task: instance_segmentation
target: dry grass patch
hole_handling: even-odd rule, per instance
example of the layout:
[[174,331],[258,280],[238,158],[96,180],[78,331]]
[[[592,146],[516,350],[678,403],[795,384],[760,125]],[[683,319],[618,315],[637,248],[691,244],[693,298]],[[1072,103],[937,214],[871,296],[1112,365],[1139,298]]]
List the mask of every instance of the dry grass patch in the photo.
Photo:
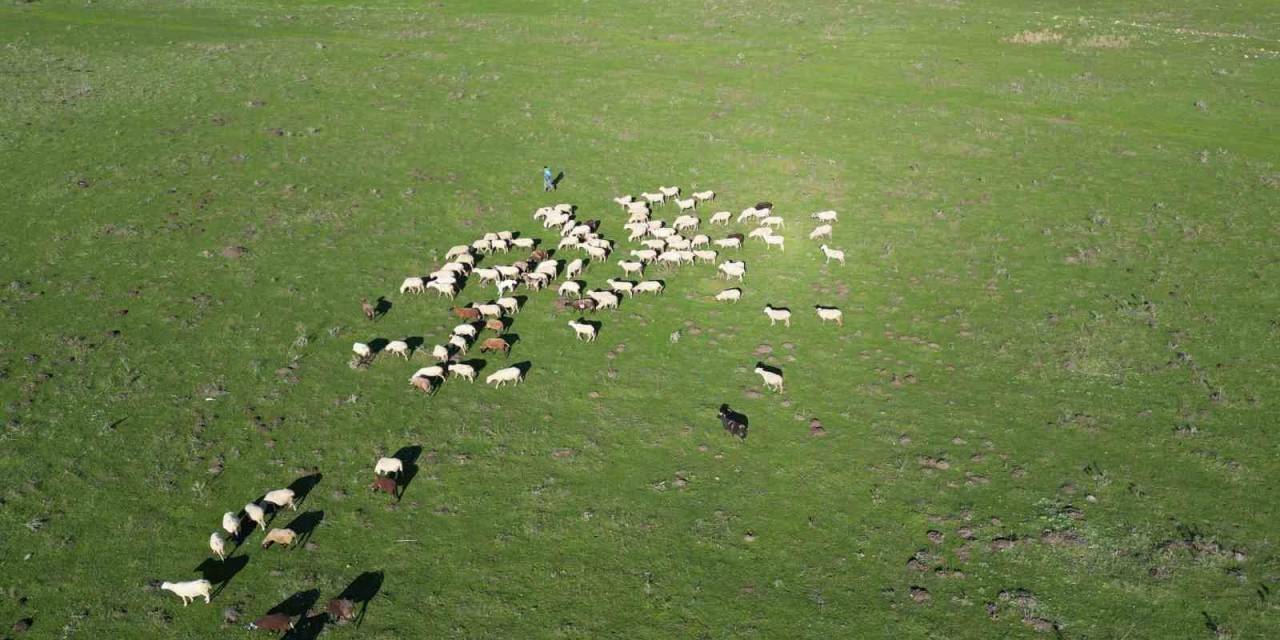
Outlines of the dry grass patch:
[[1064,38],[1062,34],[1049,30],[1045,30],[1033,31],[1027,30],[1002,39],[1004,43],[1031,45],[1060,43]]
[[1107,34],[1093,36],[1072,42],[1077,46],[1088,48],[1115,49],[1122,49],[1127,48],[1131,45],[1132,41],[1128,36],[1118,35]]

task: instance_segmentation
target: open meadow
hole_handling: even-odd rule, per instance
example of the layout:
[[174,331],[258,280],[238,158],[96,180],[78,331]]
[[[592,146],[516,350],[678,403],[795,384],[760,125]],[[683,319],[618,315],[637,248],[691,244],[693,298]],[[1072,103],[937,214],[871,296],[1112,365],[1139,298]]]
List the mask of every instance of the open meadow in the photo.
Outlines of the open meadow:
[[[0,639],[184,639],[252,637],[244,627],[270,611],[292,617],[291,638],[1280,638],[1280,164],[1280,4],[1273,2],[962,0],[455,1],[43,0],[0,4]],[[621,295],[617,310],[557,309],[563,267],[587,256],[533,214],[564,202],[613,247],[575,279],[602,290],[636,249],[617,198],[672,186],[716,194],[690,212],[711,241],[756,228],[739,213],[768,201],[783,248],[751,238],[708,263],[649,265],[630,281],[661,280],[662,294]],[[543,291],[516,280],[521,307],[457,358],[478,368],[476,380],[435,381],[428,395],[408,382],[459,322],[450,308],[495,301],[499,291],[472,271],[456,298],[400,291],[403,280],[440,270],[450,249],[501,231],[537,241],[562,270]],[[208,546],[222,519],[271,490],[293,487],[298,509],[267,510],[271,528],[294,528],[297,542],[265,549],[258,529],[221,562]],[[376,460],[400,458],[400,500],[371,490]],[[187,607],[159,584],[205,578],[215,591]],[[381,348],[398,339],[415,348],[408,361],[384,351],[356,363],[353,343]],[[531,249],[474,254],[477,270],[526,260]],[[745,439],[726,433],[716,412],[725,403],[749,422]],[[360,610],[351,622],[323,612],[340,595]],[[485,378],[516,364],[523,381],[494,388]],[[830,239],[809,239],[824,210],[837,212]],[[782,370],[784,390],[767,389],[756,364]],[[650,213],[668,228],[680,213],[670,200]],[[741,283],[717,273],[727,259],[746,263]],[[771,324],[765,305],[791,309],[790,326]],[[819,320],[815,304],[841,309],[843,325]],[[542,166],[563,174],[554,193],[543,193]],[[480,352],[481,341],[502,335],[510,353]],[[574,339],[577,319],[591,320],[596,340]],[[742,289],[737,303],[713,299],[727,287]],[[844,252],[844,263],[824,258],[821,243]]]

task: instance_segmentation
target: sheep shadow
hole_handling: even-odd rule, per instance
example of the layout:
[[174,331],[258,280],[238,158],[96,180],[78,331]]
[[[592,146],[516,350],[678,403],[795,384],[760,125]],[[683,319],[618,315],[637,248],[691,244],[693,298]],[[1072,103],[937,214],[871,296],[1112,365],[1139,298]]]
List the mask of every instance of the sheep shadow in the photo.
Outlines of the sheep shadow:
[[246,555],[236,556],[232,555],[223,560],[219,560],[215,558],[207,558],[192,570],[200,573],[202,578],[217,586],[211,594],[211,598],[217,597],[236,575],[247,566],[250,557]]
[[722,425],[727,432],[744,440],[747,438],[749,427],[749,418],[744,413],[732,410],[727,403],[720,405],[717,416],[721,419]]
[[590,325],[594,330],[598,339],[601,334],[603,326],[603,322],[595,320],[588,320],[581,317],[575,321],[581,324]]
[[523,361],[509,366],[519,369],[521,378],[525,378],[530,370],[532,369],[532,363],[528,361]]
[[295,500],[295,506],[305,501],[311,492],[319,483],[323,479],[323,474],[317,472],[299,478],[290,483],[288,488],[294,492]]
[[757,362],[756,367],[777,375],[782,376],[783,372],[780,368],[769,365],[762,362]]
[[393,306],[392,303],[383,296],[380,296],[374,305],[374,319],[378,319],[387,315]]
[[295,624],[293,629],[291,629],[282,636],[282,640],[314,640],[320,637],[328,620],[328,616],[324,612],[316,615],[310,615],[304,614]]
[[[553,188],[558,188],[558,187],[565,177],[565,172],[561,171],[553,178],[552,183]],[[576,211],[576,206],[574,208]]]
[[318,526],[323,520],[325,514],[323,510],[316,511],[308,511],[301,514],[294,518],[286,527],[296,533],[298,537],[294,546],[298,546],[305,545]]
[[401,461],[403,466],[403,471],[401,475],[397,480],[399,494],[396,500],[400,500],[407,491],[408,487],[416,476],[419,470],[417,462],[422,452],[422,447],[418,445],[402,447],[392,456]]
[[382,338],[375,338],[366,343],[370,349],[373,356],[379,355],[386,347],[389,343],[389,340]]
[[529,300],[529,296],[525,295],[517,295],[513,296],[517,302],[519,309],[524,309],[527,304]]
[[361,625],[367,612],[369,602],[380,592],[384,579],[384,575],[382,571],[363,572],[346,587],[338,597],[348,599],[360,606],[360,610],[355,619],[355,623],[357,627]]
[[296,592],[267,611],[267,615],[276,614],[283,614],[293,617],[306,615],[319,598],[320,593],[318,589],[311,589],[309,590]]
[[413,336],[404,338],[404,342],[408,345],[409,353],[409,357],[411,358],[422,348],[425,343],[424,337],[420,336]]

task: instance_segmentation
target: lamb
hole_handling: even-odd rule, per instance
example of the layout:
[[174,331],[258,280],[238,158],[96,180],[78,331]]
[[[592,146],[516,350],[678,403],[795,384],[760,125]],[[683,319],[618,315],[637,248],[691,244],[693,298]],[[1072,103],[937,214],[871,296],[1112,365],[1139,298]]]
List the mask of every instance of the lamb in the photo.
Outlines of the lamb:
[[276,528],[269,531],[264,538],[260,548],[266,549],[270,548],[273,544],[278,544],[284,547],[290,546],[296,542],[298,537],[297,533],[291,529],[285,528]]
[[585,264],[582,259],[575,259],[566,266],[564,273],[564,277],[567,279],[572,279],[581,274]]
[[576,339],[584,339],[589,342],[595,341],[597,333],[594,325],[583,322],[568,321],[568,325],[575,331]]
[[486,378],[486,384],[494,384],[495,388],[502,386],[507,382],[511,382],[517,385],[521,382],[523,376],[522,371],[519,367],[509,367],[497,371]]
[[784,243],[785,239],[783,236],[770,234],[763,237],[767,249],[772,246],[778,246],[783,250],[785,250]]
[[581,291],[580,284],[575,281],[566,281],[560,285],[557,291],[557,295],[560,297],[566,297],[571,294],[577,297],[581,297]]
[[764,314],[769,317],[772,327],[779,321],[783,322],[786,327],[790,327],[790,322],[791,314],[790,310],[783,308],[775,308],[767,304],[763,310]]
[[612,291],[618,293],[626,293],[629,297],[634,295],[634,283],[627,281],[623,281],[615,280],[610,278],[605,280]]
[[830,249],[827,244],[821,244],[820,247],[826,259],[825,263],[829,263],[833,259],[837,260],[840,264],[845,265],[845,254],[843,250]]
[[665,195],[662,193],[652,193],[642,192],[640,196],[650,204],[661,204],[665,202]]
[[767,216],[759,223],[763,226],[766,226],[772,228],[785,227],[785,220],[780,216]]
[[390,457],[381,457],[376,461],[375,468],[375,474],[380,475],[398,475],[402,474],[404,470],[403,465],[403,461],[398,458]]
[[838,326],[843,326],[842,316],[842,312],[840,309],[833,307],[825,307],[821,305],[815,305],[816,312],[823,324],[832,320],[836,322]]
[[409,277],[404,279],[400,288],[400,294],[413,293],[425,293],[425,281],[420,277]]
[[501,338],[490,338],[482,341],[480,350],[482,353],[490,351],[500,351],[506,354],[509,354],[510,346],[506,341]]
[[742,282],[746,268],[745,263],[740,261],[727,261],[718,265],[718,270],[728,278],[736,277]]
[[496,283],[497,293],[500,297],[506,292],[513,292],[518,283],[514,280],[510,279],[505,279]]
[[810,217],[821,222],[834,222],[838,220],[838,215],[836,211],[832,210],[828,210],[812,213]]
[[736,235],[735,236],[714,240],[713,244],[718,247],[723,248],[741,248],[742,238]]
[[464,378],[473,383],[475,379],[476,373],[475,369],[471,365],[459,363],[455,363],[448,367],[448,373],[456,377]]
[[724,289],[715,296],[715,301],[729,301],[736,302],[741,298],[742,290],[738,288]]
[[595,301],[598,309],[617,309],[619,300],[617,296],[611,292],[605,291],[589,291],[586,296]]
[[440,362],[447,362],[452,356],[451,350],[447,346],[438,344],[433,346],[431,354],[433,358]]
[[475,338],[477,334],[477,330],[472,324],[459,324],[452,329],[452,335],[458,335],[470,338]]
[[222,535],[215,531],[211,535],[209,539],[209,544],[210,548],[218,558],[220,560],[224,560],[226,556],[226,540]]
[[400,356],[407,360],[410,356],[410,348],[406,341],[400,340],[395,340],[388,343],[384,349],[387,352],[391,354]]
[[678,207],[680,212],[696,209],[697,200],[693,198],[685,199],[677,199],[674,200]]
[[808,236],[810,240],[816,239],[822,237],[827,237],[829,240],[832,236],[833,227],[829,224],[824,224],[815,228]]
[[686,229],[695,229],[699,226],[700,222],[698,217],[690,215],[681,215],[674,220],[671,227],[678,231],[682,231]]
[[395,478],[384,476],[378,476],[370,486],[372,490],[388,494],[399,499],[398,492],[398,484]]
[[705,191],[695,192],[691,195],[699,201],[707,201],[711,200],[715,198],[715,192],[711,190],[707,190]]
[[362,312],[366,318],[368,320],[372,321],[375,317],[376,313],[376,309],[368,300],[368,298],[361,298],[361,304]]
[[228,511],[223,514],[221,526],[228,534],[234,538],[238,537],[240,530],[240,519],[235,512]]
[[696,260],[708,263],[714,263],[718,256],[717,252],[713,250],[696,250],[692,252]]
[[423,367],[416,371],[410,379],[411,383],[414,379],[421,378],[426,378],[443,379],[446,372],[445,366],[441,365],[434,365],[436,366]]
[[513,297],[500,297],[495,302],[505,312],[512,315],[519,313],[520,309],[520,304],[518,299]]
[[665,196],[665,197],[674,198],[679,195],[681,189],[677,186],[666,187],[661,185],[657,190]]
[[296,511],[297,507],[295,502],[296,494],[292,489],[285,488],[271,491],[266,494],[263,498],[263,502],[271,504],[277,510],[287,507]]
[[265,530],[267,526],[265,510],[257,504],[251,503],[247,503],[243,509],[248,518],[258,526]]
[[160,588],[171,592],[181,598],[184,608],[197,597],[203,597],[207,605],[210,601],[212,591],[212,583],[204,579],[196,580],[181,582],[170,582],[166,581],[161,583]]
[[282,633],[294,629],[295,624],[292,616],[285,613],[271,613],[260,617],[246,626],[246,630],[261,630]]
[[451,335],[448,341],[448,346],[460,354],[465,355],[469,346],[467,338],[461,336]]
[[663,281],[651,280],[648,280],[637,283],[633,290],[637,293],[645,293],[662,294],[665,287]]
[[710,217],[709,222],[712,224],[728,224],[732,216],[731,211],[720,211],[715,213]]
[[644,264],[642,261],[619,261],[618,264],[622,270],[624,275],[633,274],[640,276],[643,274]]
[[783,377],[780,372],[776,373],[758,364],[754,370],[762,379],[764,386],[777,392],[783,392]]

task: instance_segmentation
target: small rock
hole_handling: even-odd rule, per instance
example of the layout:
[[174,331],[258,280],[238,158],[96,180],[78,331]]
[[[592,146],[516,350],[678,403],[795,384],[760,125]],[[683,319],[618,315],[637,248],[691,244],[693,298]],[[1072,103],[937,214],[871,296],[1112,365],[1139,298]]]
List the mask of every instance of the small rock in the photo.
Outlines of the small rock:
[[917,603],[923,603],[931,600],[931,594],[926,588],[917,586],[912,586],[909,591],[909,594],[912,600]]
[[748,389],[744,391],[744,395],[749,398],[759,398],[764,397],[762,393],[756,390],[752,389]]
[[749,530],[743,536],[744,541],[749,543],[756,541],[756,536],[753,531]]
[[17,621],[11,627],[11,633],[15,634],[15,635],[24,633],[31,627],[34,622],[32,618],[25,618]]
[[575,450],[567,448],[557,449],[558,450],[553,451],[552,456],[554,458],[561,459],[570,458],[575,455]]
[[944,535],[942,532],[935,530],[930,530],[926,533],[926,537],[934,544],[941,544],[944,539]]
[[248,249],[242,246],[227,246],[221,250],[221,255],[226,258],[235,259],[242,257],[248,253]]
[[767,355],[773,353],[773,348],[768,344],[759,344],[755,349],[753,353],[756,355]]

